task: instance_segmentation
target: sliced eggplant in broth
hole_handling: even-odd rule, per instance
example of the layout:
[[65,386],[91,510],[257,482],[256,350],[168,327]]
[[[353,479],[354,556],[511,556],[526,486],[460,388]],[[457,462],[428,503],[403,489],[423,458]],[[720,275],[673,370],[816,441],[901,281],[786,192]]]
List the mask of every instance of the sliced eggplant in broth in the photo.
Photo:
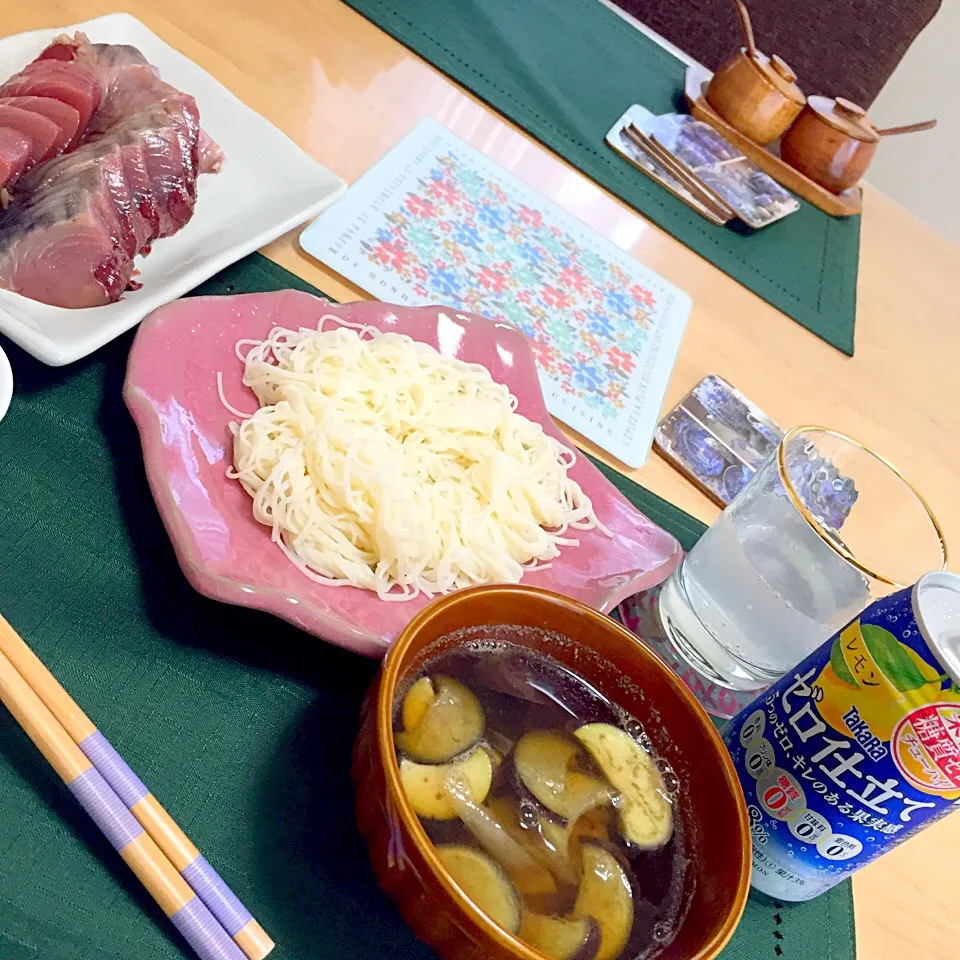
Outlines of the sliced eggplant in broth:
[[420,764],[404,758],[400,763],[400,778],[408,798],[414,810],[421,818],[437,820],[449,820],[458,817],[451,793],[455,789],[475,802],[482,803],[489,792],[493,776],[493,763],[489,754],[482,746],[478,746],[466,757],[458,761],[444,765]]
[[523,844],[508,828],[510,821],[502,822],[498,814],[505,812],[494,807],[476,803],[470,799],[459,785],[448,787],[452,803],[457,815],[483,849],[504,868],[515,888],[527,905],[551,906],[557,898],[557,885],[550,871],[535,856],[532,850]]
[[442,845],[437,847],[437,853],[444,867],[467,898],[493,921],[510,934],[516,934],[520,927],[522,907],[518,896],[502,868],[486,854],[472,847],[461,845]]
[[605,806],[596,808],[584,814],[573,823],[561,824],[544,816],[539,817],[537,828],[545,846],[552,852],[551,863],[559,883],[575,888],[582,873],[580,850],[582,841],[591,841],[610,844],[613,839],[612,829],[613,809]]
[[605,806],[593,809],[582,815],[573,826],[570,835],[570,842],[575,845],[582,840],[594,840],[609,844],[613,839],[612,831],[613,811],[611,807]]
[[630,937],[634,920],[634,891],[628,871],[611,851],[594,843],[585,842],[581,845],[582,877],[570,918],[575,920],[593,918],[599,927],[600,941],[594,960],[615,960],[623,951]]
[[653,757],[636,740],[623,730],[606,723],[586,724],[575,731],[575,736],[592,756],[597,765],[619,796],[616,802],[621,836],[629,843],[643,850],[654,850],[664,846],[671,838],[673,831],[673,806]]
[[570,839],[572,834],[573,824],[559,822],[541,814],[534,828],[547,855],[552,870],[561,883],[570,887],[575,887],[578,880],[578,867],[571,853]]
[[568,828],[567,841],[568,860],[578,880],[582,874],[583,867],[581,854],[582,842],[593,842],[610,847],[618,842],[614,810],[610,807],[600,807],[587,812]]
[[429,676],[422,676],[408,690],[401,707],[401,721],[404,730],[413,730],[419,725],[431,704],[435,700],[436,694],[433,682]]
[[462,683],[445,676],[421,677],[411,686],[404,699],[401,709],[402,730],[395,734],[396,745],[406,757],[420,763],[445,763],[476,745],[483,735],[485,723],[484,711],[477,697]]
[[549,812],[567,822],[574,822],[586,811],[612,802],[613,792],[608,784],[585,769],[586,755],[577,742],[558,732],[546,730],[534,730],[523,735],[515,745],[512,755],[512,760],[519,785]]
[[521,823],[517,800],[507,796],[498,796],[488,801],[487,807],[510,836],[535,860],[547,869],[561,887],[576,887],[577,876],[570,862],[567,847],[568,828],[540,814],[526,825]]
[[525,909],[518,934],[522,940],[554,960],[593,960],[600,942],[600,932],[598,923],[590,917],[576,920],[540,914]]
[[611,830],[613,811],[609,806],[595,808],[571,823],[561,823],[544,814],[537,815],[522,824],[517,801],[511,797],[502,795],[490,798],[485,806],[509,835],[538,862],[548,869],[563,892],[574,893],[578,883],[580,874],[579,844],[581,840],[592,840],[608,843],[612,838]]

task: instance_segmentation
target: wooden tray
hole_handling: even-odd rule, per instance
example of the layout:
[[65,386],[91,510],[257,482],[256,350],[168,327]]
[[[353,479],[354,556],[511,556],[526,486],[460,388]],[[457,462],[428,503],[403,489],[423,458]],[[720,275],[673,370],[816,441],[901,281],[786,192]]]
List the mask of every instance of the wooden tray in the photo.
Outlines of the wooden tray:
[[706,86],[713,74],[700,66],[689,66],[686,73],[685,96],[690,112],[697,119],[707,123],[720,133],[766,173],[782,185],[825,212],[834,216],[849,216],[859,214],[862,209],[862,191],[858,185],[839,195],[833,194],[786,163],[775,153],[749,139],[720,117],[707,102],[704,94]]

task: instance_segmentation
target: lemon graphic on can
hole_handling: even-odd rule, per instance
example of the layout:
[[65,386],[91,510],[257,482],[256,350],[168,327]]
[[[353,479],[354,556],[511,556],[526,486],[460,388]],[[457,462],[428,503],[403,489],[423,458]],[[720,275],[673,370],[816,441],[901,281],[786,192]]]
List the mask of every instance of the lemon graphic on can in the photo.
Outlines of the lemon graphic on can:
[[831,648],[829,663],[825,665],[816,682],[823,694],[818,707],[823,720],[845,735],[854,735],[843,717],[853,708],[879,740],[889,742],[897,725],[911,711],[938,701],[960,701],[957,691],[942,689],[946,676],[926,661],[919,653],[899,642],[893,634],[880,626],[854,621],[836,637]]

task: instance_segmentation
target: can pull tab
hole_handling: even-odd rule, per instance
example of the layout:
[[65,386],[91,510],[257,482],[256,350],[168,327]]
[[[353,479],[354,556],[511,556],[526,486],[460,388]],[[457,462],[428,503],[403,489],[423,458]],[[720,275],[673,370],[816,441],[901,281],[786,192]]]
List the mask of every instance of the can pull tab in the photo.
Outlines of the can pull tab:
[[918,625],[926,642],[954,683],[960,688],[960,576],[954,573],[938,571],[924,575],[915,585],[913,604]]

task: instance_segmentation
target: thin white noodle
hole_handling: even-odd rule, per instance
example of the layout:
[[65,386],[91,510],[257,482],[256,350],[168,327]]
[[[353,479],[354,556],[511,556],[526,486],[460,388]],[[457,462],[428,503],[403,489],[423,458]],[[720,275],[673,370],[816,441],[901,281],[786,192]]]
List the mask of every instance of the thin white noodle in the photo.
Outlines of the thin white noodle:
[[[255,393],[261,407],[250,416],[226,403],[221,373],[217,378],[220,400],[242,422],[229,425],[234,435],[234,464],[228,471],[252,497],[254,518],[271,529],[271,538],[306,577],[328,586],[353,585],[374,591],[384,600],[404,600],[423,594],[430,596],[473,584],[519,581],[525,571],[547,569],[563,548],[580,545],[573,533],[595,529],[611,535],[594,513],[591,501],[568,475],[576,454],[543,432],[542,427],[515,412],[517,400],[480,365],[444,357],[427,344],[361,324],[345,324],[328,314],[320,318],[317,330],[274,328],[265,340],[241,340],[235,351],[244,364],[243,383]],[[324,331],[328,319],[338,325]]]
[[[219,398],[226,409],[234,415],[243,418],[247,418],[253,416],[253,414],[249,414],[239,410],[230,404],[226,399],[223,388],[223,376],[221,371],[217,371],[217,383]],[[231,430],[236,425],[231,424]]]

